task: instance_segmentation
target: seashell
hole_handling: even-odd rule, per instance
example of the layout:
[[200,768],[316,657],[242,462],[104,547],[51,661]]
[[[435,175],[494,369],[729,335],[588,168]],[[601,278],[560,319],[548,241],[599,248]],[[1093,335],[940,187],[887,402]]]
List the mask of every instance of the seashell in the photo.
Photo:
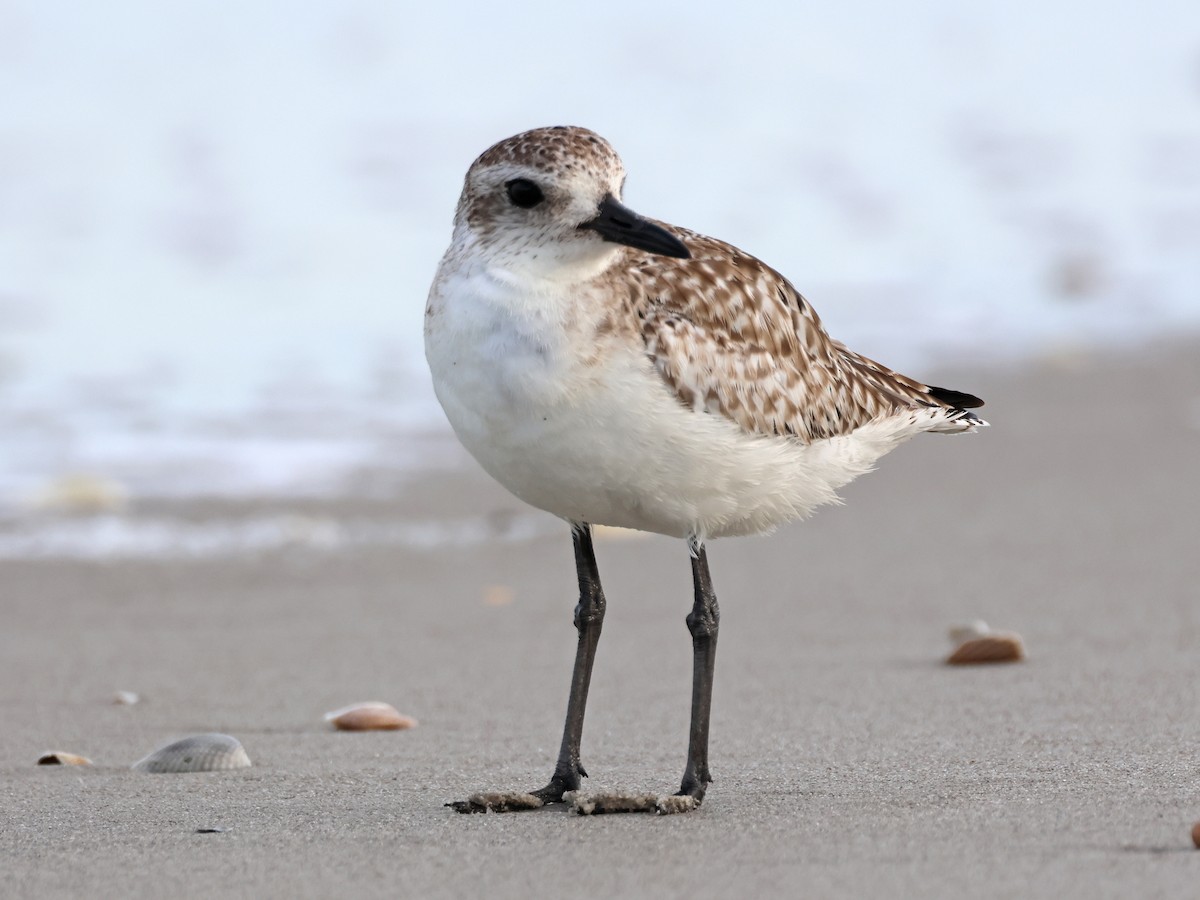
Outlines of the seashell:
[[135,705],[140,701],[140,697],[137,693],[130,691],[120,690],[114,693],[112,702],[116,705]]
[[163,746],[132,765],[131,769],[145,773],[186,773],[230,770],[248,767],[252,764],[242,744],[232,736],[216,733],[210,733],[190,736]]
[[991,632],[986,635],[965,641],[958,646],[945,662],[952,665],[962,665],[1019,661],[1025,658],[1025,650],[1020,636],[1013,632]]
[[1191,836],[1194,843],[1197,848],[1200,848],[1200,822],[1198,822],[1193,825],[1191,832]]
[[951,627],[948,631],[949,638],[957,645],[972,639],[979,638],[988,634],[992,631],[984,620],[976,620],[968,623]]
[[415,719],[401,714],[389,704],[377,701],[371,701],[351,705],[325,714],[325,719],[333,724],[336,730],[356,731],[379,730],[400,730],[412,728],[418,724]]
[[43,754],[37,761],[37,765],[67,765],[84,766],[93,765],[92,761],[84,756],[60,751]]

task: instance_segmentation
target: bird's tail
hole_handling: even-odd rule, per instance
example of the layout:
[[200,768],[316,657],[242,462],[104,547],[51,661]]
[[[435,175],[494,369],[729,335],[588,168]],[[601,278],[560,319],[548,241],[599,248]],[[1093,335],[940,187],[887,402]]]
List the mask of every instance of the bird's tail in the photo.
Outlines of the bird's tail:
[[933,386],[927,386],[926,390],[929,397],[937,406],[941,407],[942,414],[929,430],[936,433],[974,433],[981,427],[988,427],[989,423],[969,410],[984,406],[983,400],[971,394]]
[[967,410],[948,410],[928,431],[935,433],[959,434],[964,433],[975,433],[980,427],[988,427],[990,423]]

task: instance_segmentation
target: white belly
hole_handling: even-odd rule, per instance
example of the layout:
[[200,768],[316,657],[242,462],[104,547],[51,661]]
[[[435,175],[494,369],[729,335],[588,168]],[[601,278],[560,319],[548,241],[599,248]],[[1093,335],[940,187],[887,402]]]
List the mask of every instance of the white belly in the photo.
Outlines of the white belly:
[[461,291],[432,299],[426,322],[426,350],[436,393],[456,434],[484,469],[520,499],[570,521],[627,527],[679,537],[703,538],[762,532],[810,513],[816,506],[836,500],[835,490],[869,469],[874,461],[916,430],[898,423],[875,422],[848,435],[805,445],[790,439],[749,434],[720,414],[697,413],[681,405],[637,345],[610,334],[603,345],[572,346],[567,332]]

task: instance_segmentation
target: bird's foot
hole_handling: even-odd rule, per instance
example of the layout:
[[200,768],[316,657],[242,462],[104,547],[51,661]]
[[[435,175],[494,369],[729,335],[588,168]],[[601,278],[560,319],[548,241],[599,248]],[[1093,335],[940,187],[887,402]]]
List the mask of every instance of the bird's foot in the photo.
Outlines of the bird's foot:
[[562,776],[556,774],[545,787],[532,792],[510,791],[481,792],[473,794],[465,800],[450,802],[443,805],[462,813],[476,813],[525,811],[540,808],[547,805],[566,802],[565,795],[578,790],[581,776],[587,777],[580,766],[577,774]]
[[651,793],[633,793],[603,792],[584,794],[576,790],[564,798],[570,801],[575,812],[580,815],[592,815],[616,813],[641,812],[665,815],[689,812],[699,808],[702,798],[684,793],[669,795],[662,795]]
[[510,812],[536,809],[545,805],[546,801],[534,793],[514,791],[497,791],[495,792],[480,792],[470,795],[466,800],[449,802],[444,805],[461,813]]

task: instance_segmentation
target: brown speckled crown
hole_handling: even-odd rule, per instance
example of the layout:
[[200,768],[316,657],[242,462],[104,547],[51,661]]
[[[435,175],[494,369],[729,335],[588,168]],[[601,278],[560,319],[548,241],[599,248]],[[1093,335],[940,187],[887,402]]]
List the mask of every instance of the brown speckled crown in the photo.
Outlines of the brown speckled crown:
[[569,171],[579,166],[590,164],[607,166],[613,159],[619,164],[619,157],[614,149],[605,139],[588,129],[576,126],[554,126],[534,129],[515,135],[495,144],[478,157],[471,168],[484,167],[507,163],[534,168],[549,172]]

